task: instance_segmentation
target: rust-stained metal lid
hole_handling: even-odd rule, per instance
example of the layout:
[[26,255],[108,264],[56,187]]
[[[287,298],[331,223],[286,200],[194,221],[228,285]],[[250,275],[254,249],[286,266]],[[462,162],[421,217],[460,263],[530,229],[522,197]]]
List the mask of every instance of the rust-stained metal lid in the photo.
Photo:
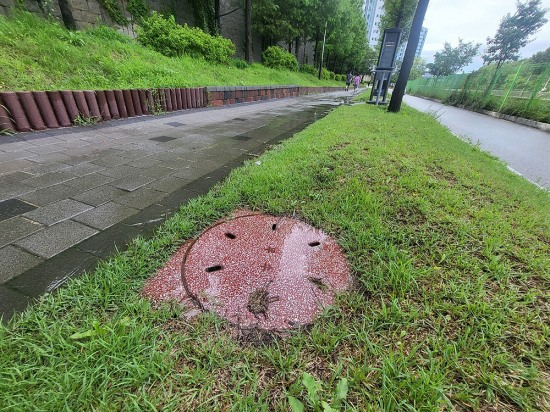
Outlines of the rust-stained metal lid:
[[305,223],[292,218],[253,214],[241,216],[229,221],[223,221],[205,231],[186,252],[182,265],[182,279],[186,291],[202,308],[216,313],[242,328],[259,328],[269,330],[284,330],[311,323],[324,307],[332,303],[336,292],[343,290],[351,283],[347,262],[338,244],[329,236]]

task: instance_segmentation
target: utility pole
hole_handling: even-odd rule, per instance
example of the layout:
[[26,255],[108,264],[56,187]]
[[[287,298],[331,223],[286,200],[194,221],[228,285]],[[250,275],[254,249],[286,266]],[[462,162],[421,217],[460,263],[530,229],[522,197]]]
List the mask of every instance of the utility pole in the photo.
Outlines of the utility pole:
[[413,20],[407,46],[398,79],[394,88],[389,106],[387,111],[394,112],[399,112],[400,110],[407,83],[414,60],[419,41],[422,26],[429,2],[429,0],[419,0],[418,5]]
[[252,19],[251,14],[252,10],[252,0],[245,0],[245,14],[246,36],[246,41],[245,39],[246,46],[245,55],[245,59],[248,63],[252,63],[253,58],[252,54]]
[[322,77],[322,70],[324,55],[325,46],[327,29],[328,23],[328,19],[325,24],[325,28],[324,33],[322,51],[321,58],[319,67],[319,71],[318,75],[319,81]]

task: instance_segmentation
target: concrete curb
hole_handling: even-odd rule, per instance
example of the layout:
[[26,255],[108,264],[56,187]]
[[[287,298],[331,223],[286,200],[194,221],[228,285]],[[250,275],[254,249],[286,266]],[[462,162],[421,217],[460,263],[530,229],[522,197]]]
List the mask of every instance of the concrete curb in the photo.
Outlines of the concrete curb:
[[130,118],[153,114],[160,111],[169,112],[215,106],[219,106],[277,98],[283,98],[341,90],[341,87],[302,87],[295,85],[277,85],[275,86],[236,86],[185,88],[142,89],[120,90],[86,90],[68,91],[0,92],[0,131],[12,133],[33,131],[78,125],[84,121],[99,122],[122,118]]
[[[471,111],[493,117],[494,118],[505,120],[518,124],[534,128],[550,134],[550,124],[520,117],[508,115],[497,112],[480,109],[472,109],[462,105],[451,106],[456,107],[466,110]],[[439,99],[432,98],[424,96],[410,95],[412,96],[421,98],[427,100],[433,101],[441,104],[445,104]]]

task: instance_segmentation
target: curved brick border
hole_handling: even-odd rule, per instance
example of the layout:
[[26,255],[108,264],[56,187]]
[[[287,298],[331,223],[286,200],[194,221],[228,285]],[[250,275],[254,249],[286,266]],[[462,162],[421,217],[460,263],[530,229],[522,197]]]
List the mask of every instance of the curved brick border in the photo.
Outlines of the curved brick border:
[[92,119],[97,122],[120,118],[126,118],[151,114],[161,111],[169,112],[173,111],[224,105],[287,97],[341,90],[340,87],[261,86],[244,86],[238,87],[167,88],[140,90],[136,89],[128,90],[70,91],[0,92],[0,131],[25,132],[50,128],[67,127],[75,124],[75,119],[83,120]]

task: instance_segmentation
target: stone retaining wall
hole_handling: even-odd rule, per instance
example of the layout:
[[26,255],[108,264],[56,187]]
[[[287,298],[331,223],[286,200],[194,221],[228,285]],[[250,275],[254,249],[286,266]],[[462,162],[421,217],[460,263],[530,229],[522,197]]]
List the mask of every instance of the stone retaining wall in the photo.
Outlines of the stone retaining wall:
[[99,122],[114,119],[125,118],[212,106],[218,106],[278,98],[293,97],[301,95],[341,90],[339,87],[261,86],[250,86],[246,87],[221,87],[142,89],[123,90],[69,91],[0,92],[0,132],[27,132]]

